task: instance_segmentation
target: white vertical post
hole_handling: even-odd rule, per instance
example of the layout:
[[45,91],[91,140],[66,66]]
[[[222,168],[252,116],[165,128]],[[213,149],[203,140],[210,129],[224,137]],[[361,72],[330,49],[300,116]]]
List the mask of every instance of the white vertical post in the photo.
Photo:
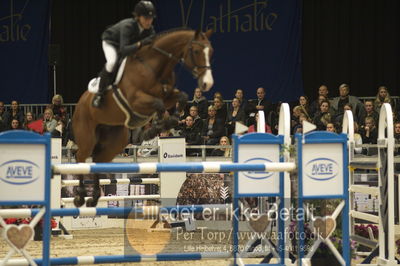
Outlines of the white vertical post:
[[[58,175],[53,175],[53,177],[51,180],[51,208],[53,209],[57,209],[61,207],[61,175],[57,174]],[[60,164],[62,161],[62,152],[61,154],[62,147],[61,138],[52,138],[51,141],[51,164]],[[52,231],[58,231],[59,227],[60,217],[55,217],[55,218],[57,222],[57,227],[52,229],[54,230]]]
[[[350,164],[354,157],[354,149],[355,145],[354,136],[354,120],[352,111],[348,110],[346,110],[344,114],[342,126],[342,133],[347,134],[348,138],[348,145],[349,162]],[[355,200],[354,195],[355,194],[350,191],[349,192],[349,209],[351,210],[353,209],[355,205]],[[351,235],[353,235],[354,229],[354,220],[352,216],[350,216],[349,227],[350,236]],[[349,170],[349,188],[351,188],[354,184],[354,172]]]
[[256,129],[258,133],[265,133],[265,115],[264,111],[258,111],[258,116],[257,129]]
[[[387,184],[388,204],[387,217],[388,221],[387,226],[388,242],[385,244],[385,237],[383,225],[381,209],[379,211],[380,222],[379,225],[379,256],[378,263],[394,265],[398,265],[395,259],[395,241],[394,218],[394,143],[395,145],[394,138],[393,117],[391,105],[385,102],[380,109],[380,114],[378,131],[378,143],[383,142],[387,148],[387,172]],[[379,171],[379,185],[381,185],[381,179],[385,177],[381,177],[381,171]],[[381,149],[378,146],[378,157],[380,158]],[[385,256],[385,249],[388,249],[388,257]],[[381,194],[379,198],[383,198]]]
[[[290,131],[290,108],[288,103],[282,103],[280,108],[279,117],[278,134],[283,135],[284,139],[284,143],[283,144],[284,148],[283,152],[284,162],[290,162],[290,153],[289,149],[291,144]],[[290,210],[291,199],[291,186],[290,173],[286,171],[284,173],[284,200],[285,206],[283,207],[287,210]],[[289,258],[289,253],[287,248],[285,254],[285,260],[286,265],[290,265],[291,261]],[[285,234],[285,242],[287,246],[289,242],[290,244],[289,238],[289,234]],[[285,228],[289,228],[290,224],[290,219],[285,220]]]

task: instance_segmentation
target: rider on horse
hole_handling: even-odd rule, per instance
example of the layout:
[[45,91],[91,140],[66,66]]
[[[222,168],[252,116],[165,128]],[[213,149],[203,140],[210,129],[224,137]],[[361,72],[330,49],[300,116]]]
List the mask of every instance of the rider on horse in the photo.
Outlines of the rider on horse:
[[125,19],[110,27],[105,30],[102,35],[102,47],[107,61],[103,69],[100,73],[100,80],[99,89],[93,99],[92,104],[95,107],[100,107],[103,101],[104,94],[107,88],[113,81],[118,65],[119,59],[135,52],[143,46],[150,43],[155,33],[153,26],[152,27],[153,20],[156,16],[155,8],[151,1],[140,1],[135,7],[133,14],[134,18]]

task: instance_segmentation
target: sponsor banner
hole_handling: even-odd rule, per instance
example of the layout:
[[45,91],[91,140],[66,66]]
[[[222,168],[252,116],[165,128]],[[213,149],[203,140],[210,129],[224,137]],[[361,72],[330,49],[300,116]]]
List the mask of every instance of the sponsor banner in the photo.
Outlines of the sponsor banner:
[[[269,172],[251,171],[246,172],[238,172],[238,182],[239,194],[264,194],[279,193],[279,172]],[[248,163],[255,164],[264,163],[279,162],[279,156],[280,152],[278,144],[265,144],[261,145],[253,144],[240,144],[240,151],[238,161],[240,163]]]
[[45,145],[37,144],[0,144],[0,184],[1,190],[0,197],[0,201],[45,201],[45,195]]
[[13,100],[17,100],[24,103],[43,103],[48,102],[49,98],[48,81],[48,52],[49,34],[50,0],[5,0],[0,2],[0,67],[2,90],[2,95],[1,100],[8,103]]
[[[157,10],[156,29],[160,31],[180,27],[189,27],[193,29],[211,30],[215,31],[211,38],[214,51],[211,61],[214,79],[214,88],[204,95],[210,99],[216,90],[220,91],[224,97],[231,99],[237,89],[242,88],[245,92],[245,98],[256,98],[256,89],[260,86],[265,87],[268,99],[274,102],[288,102],[296,100],[303,94],[303,87],[301,73],[301,13],[302,1],[296,0],[196,0],[154,0]],[[190,74],[185,71],[179,71],[177,86],[191,95],[197,84]]]
[[[303,153],[302,151],[303,158],[302,162],[303,172],[303,196],[326,196],[343,195],[344,191],[343,190],[344,184],[343,177],[343,148],[342,143],[336,143],[328,144],[325,143],[321,144],[307,144],[303,145]],[[325,152],[329,150],[329,153]]]
[[[159,148],[159,162],[164,163],[171,163],[186,162],[185,143],[185,138],[177,138],[159,138],[158,142]],[[163,180],[162,185],[160,189],[161,195],[164,197],[161,201],[163,206],[174,205],[176,204],[176,199],[180,189],[183,183],[186,179],[186,173],[182,172],[159,172],[159,179]]]

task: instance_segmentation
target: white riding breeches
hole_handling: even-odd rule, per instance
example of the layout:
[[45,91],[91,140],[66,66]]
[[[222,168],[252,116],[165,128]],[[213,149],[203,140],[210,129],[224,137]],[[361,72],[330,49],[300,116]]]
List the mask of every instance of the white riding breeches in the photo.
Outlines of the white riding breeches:
[[106,67],[107,72],[111,73],[112,72],[115,65],[118,57],[117,52],[114,46],[111,45],[105,41],[102,41],[102,45],[106,60],[105,69]]

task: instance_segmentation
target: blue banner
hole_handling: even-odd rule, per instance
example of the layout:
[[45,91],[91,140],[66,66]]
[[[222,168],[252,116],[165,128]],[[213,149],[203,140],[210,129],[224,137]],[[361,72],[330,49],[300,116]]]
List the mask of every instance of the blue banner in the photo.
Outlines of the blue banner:
[[49,21],[50,4],[48,0],[0,0],[0,83],[1,91],[0,100],[9,103],[14,99],[23,103],[44,103],[49,102],[48,75],[48,55]]
[[[215,91],[220,91],[225,99],[232,99],[236,90],[240,88],[244,90],[246,99],[256,98],[256,89],[261,86],[266,89],[266,98],[274,102],[281,101],[290,101],[297,100],[299,96],[303,94],[303,90],[301,74],[301,11],[302,1],[297,0],[164,0],[154,0],[158,13],[156,24],[158,30],[164,30],[172,28],[185,26],[195,29],[201,28],[202,30],[213,29],[215,33],[211,39],[215,51],[213,58],[213,74],[215,82],[214,87],[206,95],[209,99]],[[178,87],[192,95],[196,82],[190,79],[190,75],[180,72],[178,78]]]

